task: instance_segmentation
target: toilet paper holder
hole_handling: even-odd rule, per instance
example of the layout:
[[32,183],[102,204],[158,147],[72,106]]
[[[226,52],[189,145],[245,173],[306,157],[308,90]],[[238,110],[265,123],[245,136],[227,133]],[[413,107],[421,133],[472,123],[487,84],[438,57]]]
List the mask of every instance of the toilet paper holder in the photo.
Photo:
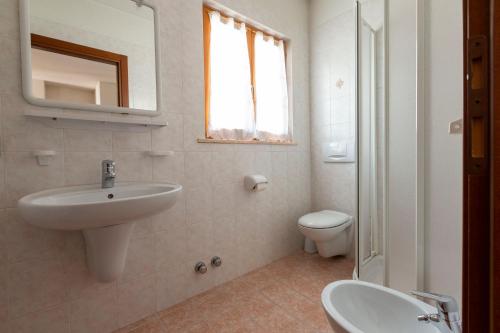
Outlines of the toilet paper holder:
[[266,188],[268,183],[269,183],[266,177],[262,175],[249,175],[244,177],[244,185],[247,190],[253,192],[261,191],[265,189]]

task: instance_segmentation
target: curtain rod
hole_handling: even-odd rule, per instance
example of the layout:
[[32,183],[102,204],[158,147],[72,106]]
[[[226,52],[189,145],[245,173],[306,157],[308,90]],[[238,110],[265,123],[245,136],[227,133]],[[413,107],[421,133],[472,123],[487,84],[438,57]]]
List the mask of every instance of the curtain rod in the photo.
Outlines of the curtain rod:
[[286,41],[281,37],[277,36],[277,34],[267,32],[262,29],[255,28],[252,24],[248,24],[239,19],[236,18],[228,15],[224,13],[217,9],[215,9],[205,5],[204,8],[207,12],[216,12],[220,14],[221,18],[221,19],[228,20],[232,18],[234,20],[235,24],[236,25],[241,26],[241,24],[245,24],[245,26],[246,30],[251,32],[252,33],[256,34],[257,32],[261,32],[264,36],[264,40],[269,40],[269,37],[272,37],[275,41],[276,46],[278,46],[279,41],[286,43]]

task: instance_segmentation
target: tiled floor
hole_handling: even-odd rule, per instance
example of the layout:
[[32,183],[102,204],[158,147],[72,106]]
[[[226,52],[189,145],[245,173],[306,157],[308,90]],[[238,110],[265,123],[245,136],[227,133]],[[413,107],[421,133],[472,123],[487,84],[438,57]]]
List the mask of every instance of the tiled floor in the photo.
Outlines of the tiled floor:
[[220,333],[227,332],[234,333],[252,332],[265,333],[284,332],[291,333],[295,332],[312,333],[332,332],[321,306],[320,295],[325,285],[336,280],[351,278],[354,265],[352,260],[344,258],[323,259],[316,255],[301,253],[284,258],[229,282],[131,325],[118,331],[122,333],[144,333],[209,332]]

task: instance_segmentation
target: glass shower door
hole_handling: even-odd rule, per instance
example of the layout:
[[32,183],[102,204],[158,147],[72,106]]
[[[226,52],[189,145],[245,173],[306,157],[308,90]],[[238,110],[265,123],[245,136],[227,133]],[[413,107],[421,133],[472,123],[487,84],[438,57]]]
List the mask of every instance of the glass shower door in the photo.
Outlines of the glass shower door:
[[386,187],[385,160],[386,156],[385,145],[385,23],[384,16],[385,8],[383,0],[366,0],[357,3],[357,145],[358,157],[357,162],[358,204],[357,247],[357,273],[360,280],[383,284],[385,280],[385,258],[384,254],[385,234],[385,199]]

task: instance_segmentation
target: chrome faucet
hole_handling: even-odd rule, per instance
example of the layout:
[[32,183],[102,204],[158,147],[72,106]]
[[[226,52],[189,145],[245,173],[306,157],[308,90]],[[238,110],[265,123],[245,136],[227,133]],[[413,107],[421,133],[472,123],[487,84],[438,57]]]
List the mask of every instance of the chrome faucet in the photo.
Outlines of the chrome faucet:
[[450,296],[417,291],[412,291],[411,294],[426,299],[431,300],[435,302],[438,313],[434,314],[423,314],[418,316],[417,320],[422,322],[434,324],[442,333],[462,333],[462,328],[458,305],[455,299]]
[[103,160],[102,163],[102,188],[110,188],[114,187],[114,183],[116,175],[115,164],[116,163],[112,160]]

